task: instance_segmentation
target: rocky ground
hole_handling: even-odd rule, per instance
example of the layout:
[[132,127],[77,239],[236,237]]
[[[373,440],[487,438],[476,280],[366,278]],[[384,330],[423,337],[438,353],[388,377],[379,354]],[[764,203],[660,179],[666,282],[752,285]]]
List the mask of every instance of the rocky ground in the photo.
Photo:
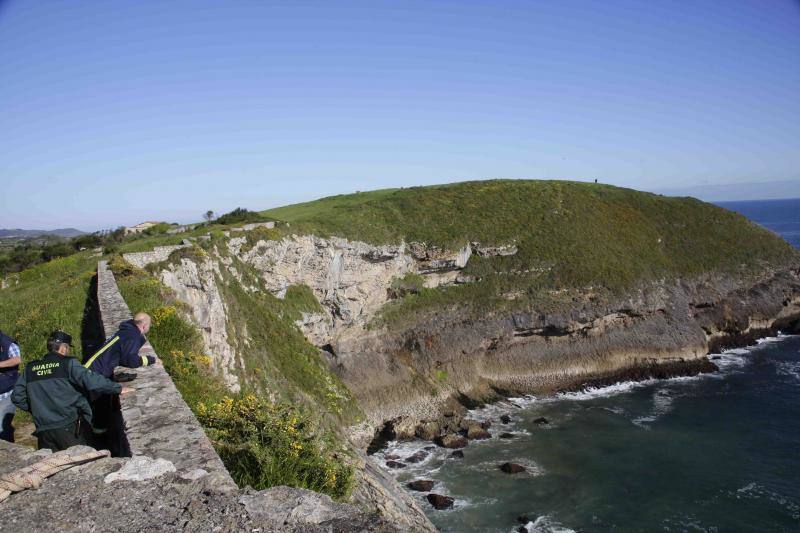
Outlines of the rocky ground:
[[[381,518],[361,511],[358,507],[334,502],[327,496],[301,489],[278,487],[260,491],[246,490],[223,490],[205,476],[195,479],[190,475],[166,471],[156,477],[141,481],[131,481],[136,475],[147,469],[141,464],[131,469],[131,459],[105,458],[71,468],[46,479],[39,489],[15,493],[0,504],[3,531],[98,531],[131,532],[172,530],[221,532],[226,531],[292,531],[315,532],[394,531],[400,530]],[[49,455],[49,450],[40,451],[0,441],[0,476],[40,460]],[[109,476],[116,473],[118,480],[109,482]]]

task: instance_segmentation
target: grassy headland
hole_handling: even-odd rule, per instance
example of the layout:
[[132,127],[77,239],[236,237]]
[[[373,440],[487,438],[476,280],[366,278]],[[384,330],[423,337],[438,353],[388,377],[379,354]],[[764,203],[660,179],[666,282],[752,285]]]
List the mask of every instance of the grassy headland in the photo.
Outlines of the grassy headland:
[[[482,280],[478,283],[433,290],[424,289],[386,308],[385,317],[390,322],[418,310],[443,305],[464,303],[481,306],[546,304],[554,290],[585,289],[618,292],[650,280],[692,277],[706,273],[751,274],[798,258],[798,252],[781,238],[738,214],[692,198],[669,197],[601,184],[564,181],[493,180],[399,189],[391,189],[329,197],[310,202],[263,211],[263,215],[290,222],[292,232],[344,237],[379,244],[417,241],[455,251],[473,240],[485,245],[516,244],[519,253],[508,257],[471,258],[465,272]],[[504,295],[522,292],[510,305]]]

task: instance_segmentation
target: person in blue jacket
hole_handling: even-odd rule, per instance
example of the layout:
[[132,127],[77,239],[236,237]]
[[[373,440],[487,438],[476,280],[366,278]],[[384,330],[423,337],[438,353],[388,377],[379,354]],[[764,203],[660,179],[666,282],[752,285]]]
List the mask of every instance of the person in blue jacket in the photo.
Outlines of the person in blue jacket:
[[[112,380],[116,366],[135,368],[157,364],[157,359],[152,356],[140,355],[139,351],[146,341],[145,335],[150,329],[151,319],[148,314],[141,312],[135,315],[134,319],[122,322],[117,332],[105,342],[103,346],[93,355],[85,359],[84,366],[90,370]],[[96,449],[109,449],[113,456],[129,456],[130,454],[124,434],[124,426],[118,394],[102,394],[90,393],[89,397],[93,414],[90,434],[86,437]]]
[[15,407],[11,400],[12,391],[19,376],[19,366],[21,362],[21,358],[19,346],[12,338],[0,331],[0,439],[5,440],[10,442],[14,442],[14,428],[12,423],[15,412]]

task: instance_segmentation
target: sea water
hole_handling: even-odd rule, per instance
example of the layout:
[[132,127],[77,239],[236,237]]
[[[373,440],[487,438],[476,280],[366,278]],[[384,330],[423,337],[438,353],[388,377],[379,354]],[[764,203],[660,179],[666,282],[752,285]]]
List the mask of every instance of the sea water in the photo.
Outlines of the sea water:
[[[521,526],[530,531],[692,531],[727,532],[800,531],[800,336],[783,336],[761,340],[756,346],[728,351],[717,356],[718,372],[691,377],[625,383],[556,396],[515,398],[470,412],[469,418],[491,421],[492,439],[470,442],[462,459],[449,457],[451,452],[422,441],[391,443],[374,457],[383,463],[387,456],[398,456],[400,461],[422,449],[429,455],[421,462],[390,470],[402,484],[415,479],[435,480],[433,492],[456,498],[452,510],[433,510],[422,493],[413,493],[434,524],[444,531],[515,531]],[[800,247],[800,200],[727,203],[724,207],[739,211]],[[503,462],[515,462],[525,467],[525,473],[509,475],[498,469]],[[504,413],[512,418],[509,424],[499,422]],[[499,439],[501,433],[511,434],[513,438]],[[546,424],[534,422],[544,416]]]
[[[755,347],[724,352],[716,361],[721,371],[700,376],[626,383],[551,397],[516,398],[470,412],[470,419],[490,420],[493,439],[469,442],[462,459],[450,458],[451,449],[433,448],[423,462],[392,471],[402,483],[417,479],[435,479],[434,492],[456,498],[453,510],[436,511],[426,502],[424,493],[414,493],[434,524],[444,531],[511,531],[526,524],[528,531],[800,531],[800,335],[765,339]],[[375,456],[398,455],[401,461],[431,443],[414,441],[391,444]],[[524,465],[525,473],[508,475],[498,465],[508,461]],[[502,413],[511,416],[511,423],[500,423]],[[501,432],[514,434],[512,439],[498,439]],[[548,424],[533,422],[543,416]]]

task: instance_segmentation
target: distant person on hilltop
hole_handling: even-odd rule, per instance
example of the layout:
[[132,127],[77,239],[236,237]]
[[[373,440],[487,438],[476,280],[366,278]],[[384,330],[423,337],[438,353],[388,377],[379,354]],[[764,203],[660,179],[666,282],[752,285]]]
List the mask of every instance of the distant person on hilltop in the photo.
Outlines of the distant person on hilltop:
[[21,356],[19,347],[12,338],[0,331],[0,439],[5,441],[14,442],[14,429],[12,423],[15,412],[15,407],[11,399],[12,392],[19,375],[18,369],[21,362]]
[[82,391],[120,394],[123,390],[121,385],[87,370],[74,358],[68,356],[73,337],[61,331],[53,331],[47,342],[48,353],[40,359],[28,363],[24,371],[15,384],[11,398],[16,406],[31,413],[36,429],[36,434],[39,449],[48,448],[55,452],[80,444],[85,444],[82,427],[91,422],[92,414],[89,404]]
[[[85,358],[84,366],[92,371],[109,379],[113,378],[115,366],[134,368],[156,364],[158,360],[153,356],[139,355],[139,351],[146,341],[145,334],[150,330],[151,319],[148,314],[140,312],[132,319],[121,323],[117,332],[91,357]],[[93,414],[91,432],[87,437],[90,443],[97,449],[107,449],[115,456],[130,456],[130,451],[127,447],[127,441],[124,436],[124,423],[118,394],[102,394],[90,393],[90,400]]]

